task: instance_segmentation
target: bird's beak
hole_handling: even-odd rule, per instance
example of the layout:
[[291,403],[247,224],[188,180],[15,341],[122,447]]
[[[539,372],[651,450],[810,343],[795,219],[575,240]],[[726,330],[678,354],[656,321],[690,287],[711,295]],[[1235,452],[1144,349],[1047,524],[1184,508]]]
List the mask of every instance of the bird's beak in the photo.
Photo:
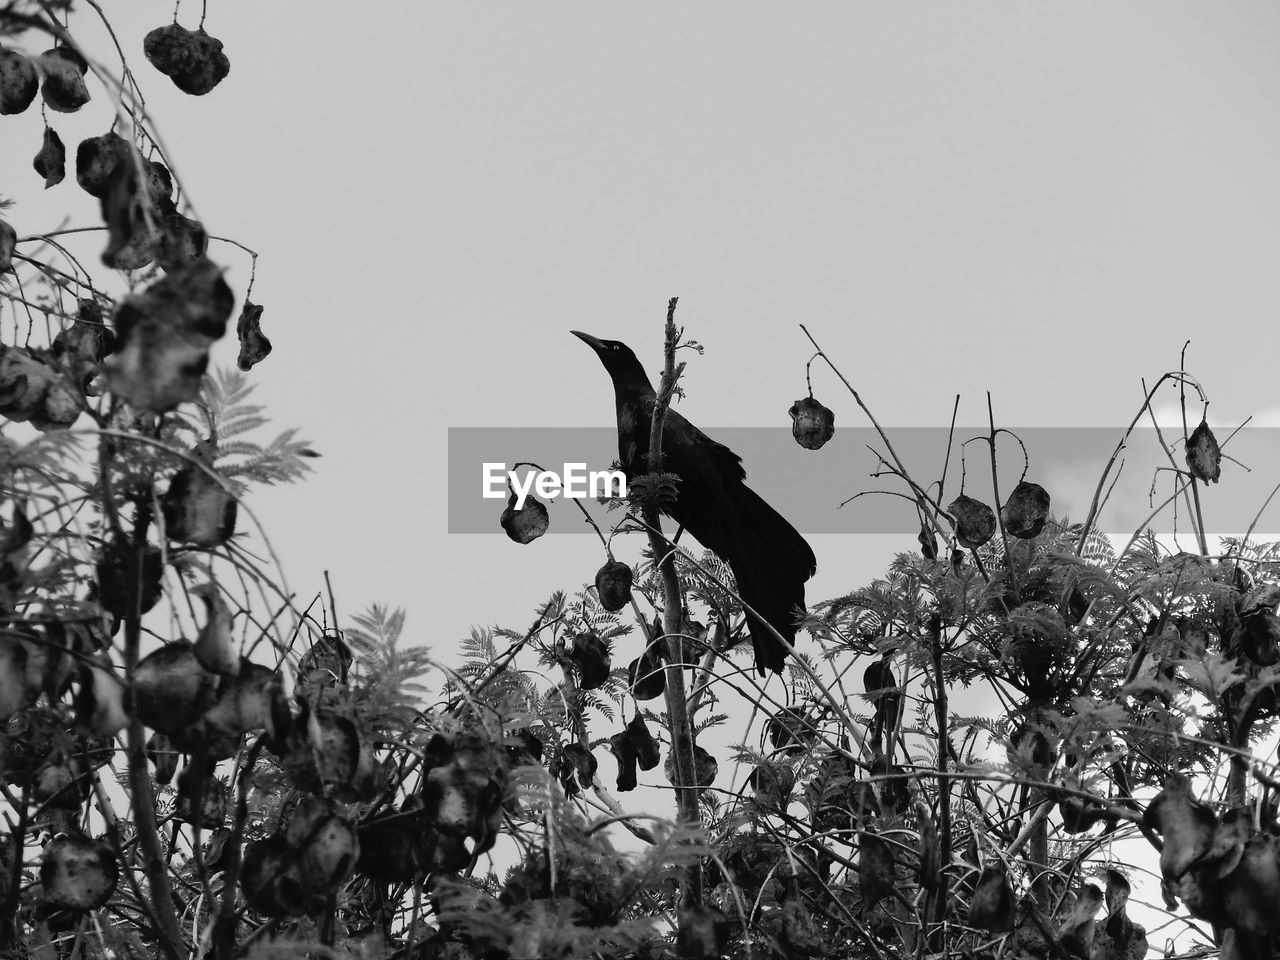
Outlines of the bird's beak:
[[599,354],[603,349],[603,342],[597,338],[583,332],[574,330],[570,332],[575,336],[587,343],[591,348]]

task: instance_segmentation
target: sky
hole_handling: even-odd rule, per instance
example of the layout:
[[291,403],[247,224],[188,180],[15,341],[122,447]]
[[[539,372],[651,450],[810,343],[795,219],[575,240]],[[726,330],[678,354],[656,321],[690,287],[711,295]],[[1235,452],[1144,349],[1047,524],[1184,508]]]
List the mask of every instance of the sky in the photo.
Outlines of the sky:
[[[609,426],[614,418],[608,379],[570,328],[628,342],[656,372],[667,299],[680,296],[678,319],[706,351],[690,359],[680,411],[704,428],[788,426],[787,408],[804,393],[805,323],[886,427],[946,426],[958,392],[961,423],[981,424],[989,389],[998,421],[1010,427],[1123,426],[1138,408],[1141,384],[1176,366],[1182,344],[1224,424],[1280,410],[1271,386],[1280,245],[1280,63],[1273,55],[1280,10],[1268,3],[944,4],[673,5],[379,3],[371,17],[311,17],[298,4],[211,3],[205,29],[224,42],[232,73],[210,96],[186,98],[141,57],[141,35],[172,19],[171,3],[134,0],[109,12],[177,168],[210,232],[236,238],[261,254],[254,291],[276,352],[252,372],[258,395],[280,426],[298,426],[323,456],[311,481],[254,498],[298,594],[319,590],[329,569],[343,611],[375,602],[407,608],[409,635],[445,651],[475,623],[525,623],[550,590],[589,581],[602,557],[589,537],[549,537],[521,549],[495,534],[448,536],[445,476],[448,427]],[[819,567],[810,597],[833,597],[874,577],[910,537],[815,536]],[[88,220],[94,209],[69,180],[12,211],[21,232],[56,226],[68,209]],[[0,182],[28,181],[42,123],[34,110],[4,123]],[[55,121],[68,143],[106,130],[110,108],[102,101]],[[843,424],[868,425],[833,375],[817,369],[814,388]],[[247,281],[247,256],[214,243],[237,294]],[[86,6],[77,34],[107,57],[110,43]],[[214,349],[214,363],[235,363],[231,337]],[[199,7],[187,0],[179,20],[194,27]],[[849,493],[872,484],[851,475]]]
[[[179,174],[212,234],[234,237],[260,253],[254,292],[276,351],[251,374],[276,425],[297,426],[323,456],[308,482],[252,498],[299,596],[315,593],[329,570],[343,616],[376,602],[408,610],[406,638],[449,654],[474,623],[525,626],[550,591],[588,582],[603,559],[595,538],[550,536],[522,548],[494,534],[447,534],[446,438],[449,427],[610,427],[615,416],[607,377],[570,329],[628,342],[656,372],[667,298],[679,296],[678,320],[706,352],[689,360],[680,412],[704,428],[788,426],[787,407],[805,392],[806,325],[886,427],[946,427],[958,392],[961,423],[982,424],[990,389],[997,421],[1009,427],[1115,427],[1117,437],[1141,403],[1141,384],[1176,366],[1184,340],[1217,424],[1280,423],[1274,381],[1280,277],[1280,6],[1267,2],[888,3],[492,4],[390,0],[334,15],[309,4],[213,0],[205,28],[224,42],[232,72],[209,96],[182,96],[141,57],[142,34],[171,20],[170,0],[105,4]],[[42,122],[33,110],[0,126],[0,185],[24,201],[9,214],[21,234],[56,227],[67,210],[92,223],[93,205],[70,180],[40,196],[31,187]],[[819,566],[809,599],[834,597],[869,581],[913,536],[813,535]],[[110,125],[110,107],[102,100],[54,122],[69,145]],[[815,367],[814,390],[844,425],[867,424],[833,375]],[[218,242],[211,251],[240,295],[249,276],[246,256]],[[86,5],[76,35],[107,59],[112,46]],[[230,337],[215,348],[213,362],[233,366],[237,348]],[[1279,465],[1274,445],[1250,466],[1265,475]],[[186,0],[179,20],[194,27],[199,5]],[[1205,497],[1230,497],[1229,475]],[[631,538],[620,555],[635,561],[641,546]],[[850,494],[872,483],[850,475]]]

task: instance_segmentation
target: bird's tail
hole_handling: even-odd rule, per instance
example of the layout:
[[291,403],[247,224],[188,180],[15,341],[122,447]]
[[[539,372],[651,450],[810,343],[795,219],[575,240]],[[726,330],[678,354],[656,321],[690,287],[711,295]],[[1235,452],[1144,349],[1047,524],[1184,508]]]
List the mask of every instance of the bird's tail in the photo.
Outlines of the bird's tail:
[[[797,608],[805,608],[805,583],[816,571],[816,558],[809,544],[791,524],[749,488],[742,486],[736,504],[739,522],[734,529],[736,539],[730,564],[742,599],[790,643],[795,642]],[[763,675],[768,670],[781,674],[787,650],[755,616],[747,614],[747,623],[755,653],[757,670]]]

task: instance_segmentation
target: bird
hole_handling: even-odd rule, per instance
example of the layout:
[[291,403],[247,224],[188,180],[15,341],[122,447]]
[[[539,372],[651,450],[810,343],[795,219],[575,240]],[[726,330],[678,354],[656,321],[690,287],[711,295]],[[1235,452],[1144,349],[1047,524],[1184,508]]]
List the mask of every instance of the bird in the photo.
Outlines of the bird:
[[[795,609],[804,607],[805,584],[816,572],[816,558],[808,542],[782,515],[746,485],[741,457],[704,433],[674,410],[668,410],[664,422],[661,446],[663,471],[678,476],[675,500],[662,506],[662,510],[731,568],[741,599],[793,646],[796,634]],[[600,339],[579,331],[570,331],[592,348],[611,377],[615,395],[620,465],[629,479],[650,471],[647,463],[652,418],[657,402],[656,391],[638,358],[624,342]],[[781,673],[788,651],[755,615],[746,614],[758,674]]]

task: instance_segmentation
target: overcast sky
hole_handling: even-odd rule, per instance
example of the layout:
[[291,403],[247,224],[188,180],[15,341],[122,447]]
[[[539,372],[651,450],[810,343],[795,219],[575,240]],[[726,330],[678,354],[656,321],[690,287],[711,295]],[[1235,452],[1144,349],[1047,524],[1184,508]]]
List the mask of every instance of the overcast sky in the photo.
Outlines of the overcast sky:
[[[981,423],[990,388],[999,421],[1010,426],[1122,426],[1138,408],[1140,382],[1174,366],[1183,340],[1223,423],[1273,411],[1280,248],[1280,7],[1270,3],[666,4],[389,2],[318,15],[315,5],[212,0],[206,28],[227,45],[231,76],[203,99],[182,96],[141,57],[141,36],[172,18],[169,0],[108,4],[119,36],[199,212],[213,233],[234,236],[261,253],[255,294],[276,352],[252,373],[279,426],[298,425],[324,455],[311,482],[255,497],[299,594],[317,590],[328,567],[346,613],[375,601],[409,608],[409,637],[448,650],[474,621],[524,625],[549,590],[587,582],[602,559],[591,537],[548,537],[522,549],[495,535],[446,535],[445,432],[451,426],[609,426],[614,415],[607,377],[570,328],[628,341],[656,370],[666,299],[680,296],[679,319],[707,351],[690,362],[681,411],[703,427],[787,425],[787,407],[804,393],[805,322],[887,426],[946,425],[955,393],[964,394],[961,422]],[[30,166],[42,125],[35,109],[3,122],[0,183],[26,201],[10,214],[21,234],[56,226],[68,208],[90,223],[95,211],[71,180],[37,197]],[[911,537],[815,536],[820,572],[810,598],[832,597],[871,578]],[[72,117],[53,117],[69,148],[112,122],[102,98]],[[831,375],[818,369],[814,388],[843,424],[865,424]],[[247,281],[247,259],[232,247],[213,245],[238,293]],[[76,34],[106,58],[112,48],[86,6]],[[235,363],[231,337],[215,350],[215,362]],[[199,5],[186,0],[180,22],[194,27]],[[80,242],[96,258],[98,238]]]

